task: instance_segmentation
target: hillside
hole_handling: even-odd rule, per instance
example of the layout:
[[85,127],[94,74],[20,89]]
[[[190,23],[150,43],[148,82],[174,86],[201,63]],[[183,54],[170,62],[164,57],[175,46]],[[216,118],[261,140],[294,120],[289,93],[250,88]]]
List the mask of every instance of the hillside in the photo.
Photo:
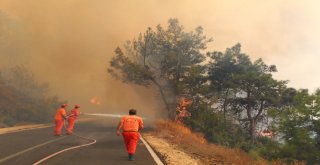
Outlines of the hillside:
[[[253,158],[254,156],[250,155],[243,151],[239,149],[229,148],[207,142],[204,138],[202,134],[198,133],[194,133],[187,127],[182,124],[169,121],[158,121],[154,130],[143,134],[143,136],[148,142],[164,162],[168,165],[176,165],[180,164],[191,165],[220,165],[224,164],[231,165],[270,165],[268,164],[277,165],[282,165],[286,164],[276,160],[272,161],[267,161],[261,158]],[[302,165],[306,163],[300,162],[294,162],[293,165]]]

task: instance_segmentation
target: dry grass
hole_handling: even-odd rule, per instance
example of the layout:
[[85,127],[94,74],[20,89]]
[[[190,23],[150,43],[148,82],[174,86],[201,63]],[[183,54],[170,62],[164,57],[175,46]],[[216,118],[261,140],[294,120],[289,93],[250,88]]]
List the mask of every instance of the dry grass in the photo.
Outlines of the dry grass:
[[[176,123],[177,122],[165,121],[161,120],[156,122],[156,128],[154,132],[154,135],[168,140],[170,142],[176,144],[193,157],[201,160],[205,164],[225,164],[248,165],[284,165],[280,160],[276,161],[269,162],[265,160],[261,159],[259,160],[255,160],[251,157],[245,152],[239,149],[234,149],[221,146],[207,142],[202,134],[198,133],[194,133],[187,127],[182,124]],[[304,162],[294,162],[293,165],[304,165]]]

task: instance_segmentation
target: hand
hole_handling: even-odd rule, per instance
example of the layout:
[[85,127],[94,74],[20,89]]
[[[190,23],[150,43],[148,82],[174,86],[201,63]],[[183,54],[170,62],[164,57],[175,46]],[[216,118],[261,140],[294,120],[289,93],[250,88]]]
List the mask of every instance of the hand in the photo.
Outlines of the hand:
[[117,136],[118,136],[122,133],[118,130],[117,129],[117,134],[116,132]]

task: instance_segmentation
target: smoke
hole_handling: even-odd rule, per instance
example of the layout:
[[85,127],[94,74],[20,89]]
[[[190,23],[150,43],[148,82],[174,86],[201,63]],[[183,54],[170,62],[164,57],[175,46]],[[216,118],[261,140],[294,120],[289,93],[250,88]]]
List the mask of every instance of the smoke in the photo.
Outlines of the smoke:
[[[188,0],[180,1],[158,0],[125,0],[121,1],[93,0],[67,0],[63,1],[49,0],[40,1],[36,0],[23,1],[15,0],[0,0],[0,17],[1,27],[6,26],[5,37],[1,34],[0,42],[8,44],[0,47],[1,55],[0,67],[10,64],[23,64],[32,69],[39,81],[46,81],[50,83],[53,93],[73,104],[80,104],[83,111],[96,113],[126,111],[130,108],[135,108],[142,113],[147,113],[152,116],[166,116],[158,109],[163,109],[153,89],[146,89],[142,87],[130,86],[115,80],[108,75],[106,71],[110,58],[114,55],[113,50],[127,40],[133,39],[139,33],[145,31],[147,27],[154,27],[158,24],[164,25],[169,18],[178,18],[188,31],[200,25],[203,26],[208,37],[213,37],[214,41],[209,50],[223,50],[227,47],[231,47],[238,42],[242,43],[244,51],[254,59],[261,57],[269,64],[277,65],[279,72],[276,77],[283,80],[291,80],[290,85],[299,88],[306,88],[313,89],[319,86],[320,74],[316,72],[319,49],[318,45],[320,36],[318,30],[320,26],[318,7],[320,2],[313,0],[306,1],[292,0],[244,0],[240,1],[228,0],[221,1],[215,0],[202,0],[196,1]],[[90,99],[94,97],[100,98],[101,105],[90,104]],[[157,114],[153,112],[161,112]]]

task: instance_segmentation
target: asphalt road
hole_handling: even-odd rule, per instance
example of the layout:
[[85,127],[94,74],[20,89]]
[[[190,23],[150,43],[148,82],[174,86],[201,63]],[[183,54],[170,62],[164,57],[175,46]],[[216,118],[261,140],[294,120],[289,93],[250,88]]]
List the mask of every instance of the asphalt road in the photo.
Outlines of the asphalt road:
[[[128,165],[154,165],[156,164],[144,144],[140,141],[137,147],[137,152],[135,156],[135,161],[128,161],[126,152],[122,137],[120,136],[116,136],[115,131],[118,120],[117,118],[101,117],[94,117],[92,120],[76,123],[74,132],[79,135],[97,140],[96,144],[68,151],[49,159],[41,164],[50,165]],[[66,135],[59,137],[53,136],[53,127],[37,129],[5,134],[0,135],[0,165],[30,165],[49,155],[61,150],[74,146],[89,143],[90,141],[71,135]]]

